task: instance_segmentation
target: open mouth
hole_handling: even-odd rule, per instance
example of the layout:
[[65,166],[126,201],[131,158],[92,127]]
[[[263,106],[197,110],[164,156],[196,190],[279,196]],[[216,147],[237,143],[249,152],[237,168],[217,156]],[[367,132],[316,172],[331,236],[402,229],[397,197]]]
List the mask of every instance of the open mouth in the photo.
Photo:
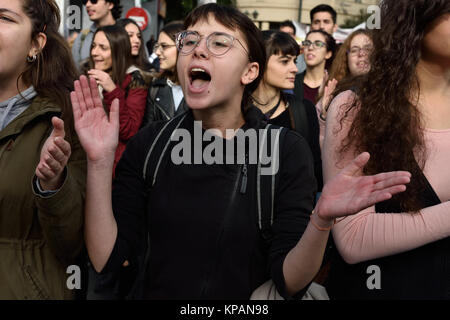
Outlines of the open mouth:
[[359,68],[366,68],[368,67],[368,63],[365,61],[360,61],[362,62],[358,62],[357,65]]
[[201,88],[210,83],[211,79],[211,77],[209,73],[204,69],[200,68],[193,68],[190,70],[189,77],[190,83],[192,87],[197,89]]

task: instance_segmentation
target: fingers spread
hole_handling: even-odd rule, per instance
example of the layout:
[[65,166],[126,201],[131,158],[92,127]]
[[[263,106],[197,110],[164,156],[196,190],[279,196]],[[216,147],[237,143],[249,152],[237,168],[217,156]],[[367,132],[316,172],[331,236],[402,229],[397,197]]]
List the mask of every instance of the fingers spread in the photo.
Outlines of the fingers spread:
[[82,117],[83,113],[80,106],[77,95],[75,91],[72,91],[70,94],[70,98],[71,100],[74,117],[75,122]]
[[81,79],[74,82],[75,91],[80,107],[82,115],[83,114],[87,111],[86,101],[85,100],[83,92],[81,80],[83,76],[82,76],[79,78]]
[[94,108],[94,104],[92,98],[91,92],[91,88],[89,85],[89,84],[88,80],[86,76],[82,75],[81,77],[80,75],[80,82],[84,101],[88,110]]
[[344,174],[348,175],[353,176],[357,175],[361,173],[363,168],[368,161],[370,157],[369,153],[368,152],[364,152],[359,155],[349,164],[342,170]]
[[378,174],[373,176],[373,180],[375,184],[376,187],[380,188],[396,184],[402,184],[409,183],[411,178],[411,174],[409,172],[403,171],[396,171],[394,172],[387,172]]
[[115,98],[112,103],[109,115],[110,121],[113,125],[115,127],[119,127],[119,100],[116,98]]
[[90,83],[92,95],[92,98],[95,106],[103,106],[101,97],[100,99],[99,91],[97,85],[97,83],[95,79],[90,78]]

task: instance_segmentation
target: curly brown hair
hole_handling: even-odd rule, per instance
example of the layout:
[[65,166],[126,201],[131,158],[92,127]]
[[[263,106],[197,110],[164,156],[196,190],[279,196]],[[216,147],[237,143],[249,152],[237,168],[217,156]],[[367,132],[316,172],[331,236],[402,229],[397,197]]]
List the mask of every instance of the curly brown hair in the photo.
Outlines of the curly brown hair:
[[347,113],[354,108],[358,110],[347,137],[342,143],[340,152],[346,152],[351,146],[358,152],[367,151],[371,154],[371,158],[364,170],[366,174],[375,174],[380,172],[398,170],[406,170],[411,172],[412,176],[411,182],[406,191],[395,196],[404,212],[413,212],[421,209],[418,195],[423,191],[424,183],[420,178],[422,170],[425,164],[426,154],[423,132],[422,116],[418,108],[418,99],[421,88],[415,71],[421,55],[421,45],[429,24],[444,13],[450,12],[450,0],[384,0],[381,4],[381,16],[382,28],[373,32],[374,51],[371,57],[371,71],[359,81],[355,83],[355,90],[359,99],[347,106]]
[[346,77],[350,75],[350,71],[348,65],[348,51],[350,50],[350,46],[353,39],[358,35],[363,35],[367,36],[372,41],[372,31],[365,29],[358,29],[350,34],[339,48],[333,61],[329,75],[329,79],[335,79],[339,81]]

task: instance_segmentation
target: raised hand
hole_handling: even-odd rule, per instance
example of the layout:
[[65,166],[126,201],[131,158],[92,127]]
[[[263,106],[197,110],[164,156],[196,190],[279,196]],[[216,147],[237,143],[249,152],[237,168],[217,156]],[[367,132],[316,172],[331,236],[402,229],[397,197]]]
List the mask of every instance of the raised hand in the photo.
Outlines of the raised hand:
[[119,126],[119,102],[116,98],[112,103],[109,116],[105,112],[102,101],[99,95],[97,84],[94,78],[88,80],[86,76],[82,76],[74,83],[75,91],[71,92],[71,98],[74,116],[75,128],[81,143],[87,155],[88,161],[95,162],[102,162],[113,163],[115,151],[118,144]]
[[319,88],[318,95],[322,95],[323,91],[324,92],[326,84],[327,84],[329,77],[328,71],[325,68],[324,74],[324,78],[323,76],[322,82]]
[[71,148],[69,143],[64,140],[65,134],[63,120],[56,117],[52,117],[53,131],[44,144],[41,151],[40,161],[36,168],[35,173],[39,180],[40,186],[45,190],[55,190],[60,188],[63,183],[63,171],[67,163],[71,153]]
[[406,184],[410,182],[411,174],[405,171],[397,171],[377,174],[370,176],[364,176],[361,171],[368,161],[370,157],[369,153],[365,152],[357,157],[328,182],[325,185],[316,207],[315,211],[319,217],[325,220],[332,220],[339,217],[354,214],[376,203],[390,199],[395,194],[402,192],[406,190]]
[[322,116],[325,120],[326,116],[327,110],[328,109],[330,100],[331,100],[332,94],[334,91],[336,87],[338,82],[336,79],[331,79],[333,80],[328,81],[324,89],[324,92],[322,100]]

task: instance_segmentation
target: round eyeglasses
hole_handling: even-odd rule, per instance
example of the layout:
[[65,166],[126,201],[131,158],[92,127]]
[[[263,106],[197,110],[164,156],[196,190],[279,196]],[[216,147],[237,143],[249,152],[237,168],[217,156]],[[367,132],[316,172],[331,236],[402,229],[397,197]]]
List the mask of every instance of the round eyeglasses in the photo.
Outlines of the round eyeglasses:
[[[249,54],[247,50],[238,39],[226,33],[218,32],[214,32],[206,37],[206,46],[208,50],[212,55],[217,56],[221,56],[227,53],[233,46],[235,40],[239,43],[247,54]],[[201,40],[204,36],[202,36],[195,31],[182,31],[176,35],[176,45],[178,49],[181,54],[189,54],[200,44]]]
[[373,47],[371,46],[364,46],[363,48],[355,46],[353,47],[352,47],[346,52],[352,56],[358,56],[362,53],[364,55],[368,55],[373,51]]
[[156,52],[160,49],[163,52],[172,47],[176,46],[177,45],[172,45],[164,43],[160,44],[161,43],[156,43],[153,48],[153,52],[157,53]]
[[312,42],[310,40],[306,40],[302,42],[302,44],[305,48],[309,48],[312,45],[314,49],[319,48],[326,47],[326,43],[322,41],[318,40],[316,40]]

